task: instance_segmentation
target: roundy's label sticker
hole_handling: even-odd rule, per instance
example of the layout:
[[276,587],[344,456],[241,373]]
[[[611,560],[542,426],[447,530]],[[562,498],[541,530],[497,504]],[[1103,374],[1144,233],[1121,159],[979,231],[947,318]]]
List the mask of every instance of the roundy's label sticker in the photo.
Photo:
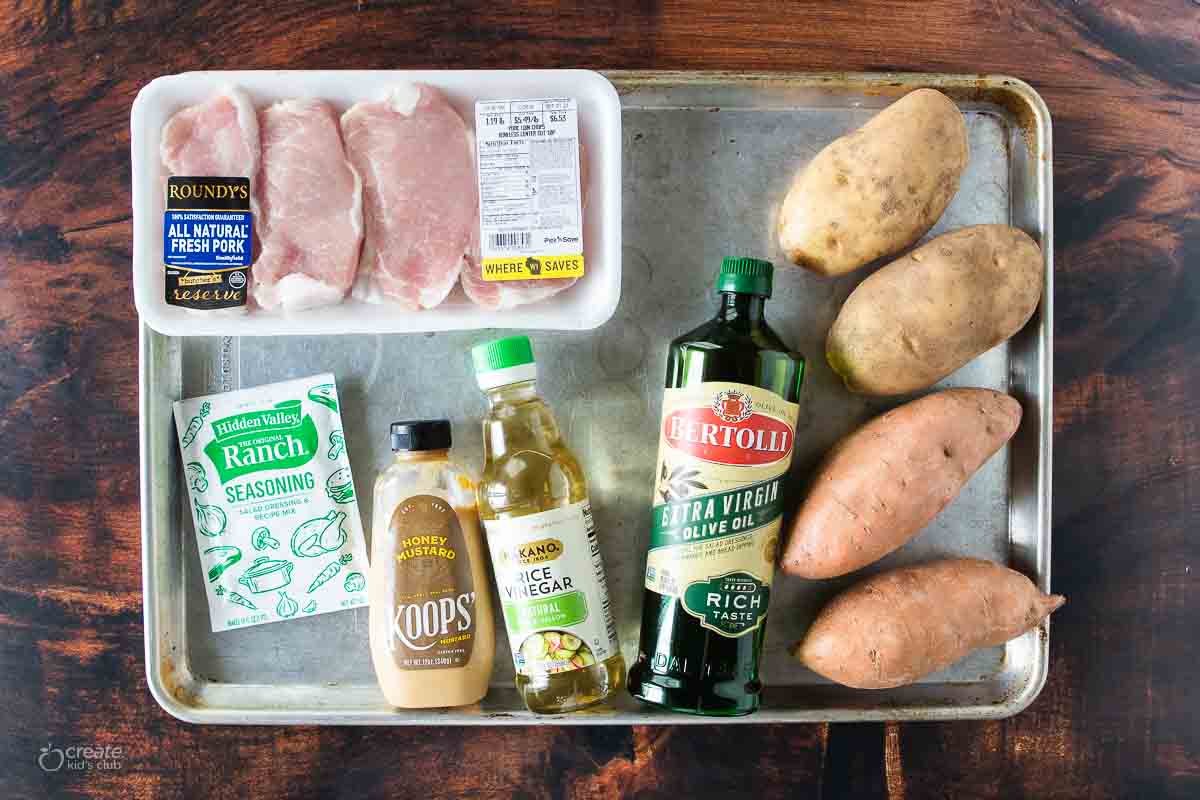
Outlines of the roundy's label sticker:
[[692,387],[665,390],[664,398],[652,524],[644,586],[662,595],[679,598],[684,609],[699,620],[703,627],[724,636],[739,637],[757,629],[766,618],[783,510],[782,481],[791,463],[799,406],[764,388],[729,382],[708,382]]
[[163,226],[163,264],[165,272],[165,301],[170,305],[199,310],[211,310],[245,306],[246,300],[247,274],[253,262],[253,227],[250,180],[244,177],[201,177],[171,176],[167,182],[167,200]]

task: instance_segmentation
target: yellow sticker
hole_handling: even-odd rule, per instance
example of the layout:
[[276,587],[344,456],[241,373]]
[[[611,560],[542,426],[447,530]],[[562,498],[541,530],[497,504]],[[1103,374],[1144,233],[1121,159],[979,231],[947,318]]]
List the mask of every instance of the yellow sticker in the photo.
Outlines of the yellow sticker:
[[182,275],[178,279],[178,285],[183,286],[192,286],[222,283],[223,278],[220,274],[202,273],[189,274]]
[[584,257],[580,255],[540,256],[520,256],[505,258],[487,258],[482,261],[482,276],[484,281],[497,282],[535,279],[553,279],[578,278],[584,276]]

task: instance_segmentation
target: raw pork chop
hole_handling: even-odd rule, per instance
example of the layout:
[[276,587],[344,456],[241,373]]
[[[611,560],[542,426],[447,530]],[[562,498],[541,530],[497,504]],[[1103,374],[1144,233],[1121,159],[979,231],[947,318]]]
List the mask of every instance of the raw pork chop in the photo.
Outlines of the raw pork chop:
[[260,213],[258,227],[262,248],[252,272],[251,296],[262,308],[294,311],[340,302],[354,283],[363,233],[360,177],[347,160],[334,110],[327,103],[315,100],[287,100],[262,110],[258,118],[263,160],[258,179]]
[[341,123],[348,156],[363,180],[365,240],[354,297],[370,302],[394,302],[408,309],[431,308],[442,302],[456,283],[475,223],[477,201],[472,139],[462,119],[439,91],[425,85],[406,84],[395,87],[383,101],[358,103],[342,116]]
[[[568,288],[577,282],[578,278],[535,279],[489,282],[482,279],[479,220],[476,215],[471,243],[461,276],[461,283],[466,296],[476,304],[492,310],[503,310],[545,299]],[[586,210],[588,198],[588,170],[585,150],[581,141],[579,152],[580,163],[581,207]],[[585,244],[588,237],[584,235]]]
[[183,109],[169,119],[162,131],[160,153],[162,161],[171,175],[206,177],[249,177],[253,188],[259,165],[260,151],[258,123],[252,106],[242,91],[227,86],[204,103]]

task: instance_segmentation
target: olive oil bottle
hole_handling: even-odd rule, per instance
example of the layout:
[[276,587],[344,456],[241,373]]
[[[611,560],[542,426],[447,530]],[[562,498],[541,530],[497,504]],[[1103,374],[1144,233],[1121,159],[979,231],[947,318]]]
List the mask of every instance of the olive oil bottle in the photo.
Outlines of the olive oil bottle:
[[474,347],[472,356],[479,386],[487,395],[489,408],[483,423],[485,465],[477,493],[479,513],[484,525],[516,671],[516,686],[527,707],[535,713],[556,713],[572,711],[602,702],[620,688],[626,673],[610,605],[604,569],[592,519],[586,482],[579,462],[563,442],[556,420],[536,391],[536,367],[529,338],[517,335]]
[[783,504],[782,483],[791,462],[805,362],[803,356],[787,347],[765,322],[762,312],[772,290],[773,265],[751,258],[725,258],[715,284],[722,301],[715,319],[673,341],[669,350],[647,562],[639,654],[629,676],[630,692],[641,700],[682,712],[721,716],[749,714],[758,708],[761,688],[759,661],[779,539]]

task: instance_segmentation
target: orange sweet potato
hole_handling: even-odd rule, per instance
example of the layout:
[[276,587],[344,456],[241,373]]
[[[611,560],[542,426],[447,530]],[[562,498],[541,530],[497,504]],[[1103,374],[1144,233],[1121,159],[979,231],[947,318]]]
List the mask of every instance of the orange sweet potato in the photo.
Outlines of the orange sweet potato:
[[944,669],[977,648],[999,645],[1033,628],[1066,601],[1061,595],[1045,595],[1021,573],[987,561],[975,559],[950,559],[885,572],[865,580],[835,597],[820,613],[804,638],[791,651],[811,670],[838,683],[854,688],[877,689],[907,685],[930,673]]
[[903,545],[924,528],[958,493],[965,483],[1016,431],[1022,415],[1020,404],[1008,395],[985,389],[966,388],[942,391],[900,406],[871,421],[839,442],[826,458],[793,522],[781,566],[784,572],[814,580],[846,574],[874,562]]

